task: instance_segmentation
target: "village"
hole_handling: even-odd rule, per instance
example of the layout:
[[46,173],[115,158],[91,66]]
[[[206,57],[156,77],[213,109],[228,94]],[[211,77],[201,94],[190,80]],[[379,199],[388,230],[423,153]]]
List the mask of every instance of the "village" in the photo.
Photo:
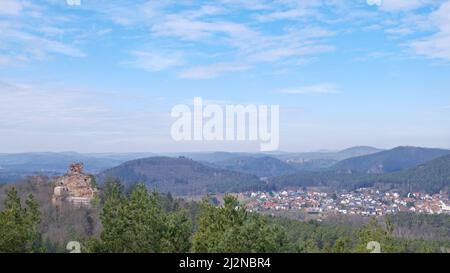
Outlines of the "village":
[[290,211],[303,211],[309,214],[317,214],[328,215],[337,214],[367,216],[382,216],[399,212],[410,212],[428,214],[450,214],[450,205],[448,193],[443,192],[431,195],[419,192],[410,193],[402,195],[394,191],[389,191],[383,192],[373,188],[363,188],[353,191],[345,191],[332,193],[315,190],[293,189],[273,192],[247,192],[242,194],[242,199],[248,210],[253,212]]

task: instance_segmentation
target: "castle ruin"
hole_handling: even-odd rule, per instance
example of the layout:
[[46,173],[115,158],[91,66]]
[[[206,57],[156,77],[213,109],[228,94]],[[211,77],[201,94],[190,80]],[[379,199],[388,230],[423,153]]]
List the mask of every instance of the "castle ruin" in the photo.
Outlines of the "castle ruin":
[[64,202],[65,203],[69,203],[79,207],[90,207],[91,203],[91,200],[95,197],[96,191],[92,184],[93,177],[83,172],[83,163],[74,163],[70,165],[69,172],[62,176],[55,179],[54,187],[54,191],[52,201],[54,205],[60,205]]

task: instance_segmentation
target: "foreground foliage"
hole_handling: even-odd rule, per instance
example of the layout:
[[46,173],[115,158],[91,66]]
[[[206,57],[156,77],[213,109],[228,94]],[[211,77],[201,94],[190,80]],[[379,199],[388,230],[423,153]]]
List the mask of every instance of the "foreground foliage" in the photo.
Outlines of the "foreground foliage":
[[[0,252],[67,252],[66,245],[69,241],[81,241],[83,252],[131,253],[142,252],[183,252],[248,252],[255,253],[272,252],[329,253],[370,252],[366,245],[372,241],[380,242],[381,252],[440,252],[444,249],[450,249],[450,235],[448,231],[450,215],[420,215],[408,213],[370,220],[359,218],[358,222],[348,219],[328,219],[322,222],[312,220],[307,222],[280,217],[274,217],[249,212],[232,195],[226,195],[221,205],[207,197],[201,202],[187,201],[173,198],[170,194],[159,194],[155,192],[149,192],[144,184],[137,184],[131,188],[124,188],[119,180],[110,180],[103,184],[102,194],[97,202],[91,208],[55,207],[48,202],[51,195],[51,187],[43,186],[35,187],[33,183],[17,184],[18,190],[9,186],[0,189],[0,199],[4,205],[0,207]],[[24,195],[31,192],[35,195]]]
[[21,205],[21,200],[16,189],[12,188],[7,194],[4,204],[4,208],[0,213],[0,252],[13,252],[17,253],[32,252],[39,251],[36,246],[39,236],[37,230],[37,225],[40,220],[38,205],[34,199],[33,195],[29,195],[25,202],[25,207]]

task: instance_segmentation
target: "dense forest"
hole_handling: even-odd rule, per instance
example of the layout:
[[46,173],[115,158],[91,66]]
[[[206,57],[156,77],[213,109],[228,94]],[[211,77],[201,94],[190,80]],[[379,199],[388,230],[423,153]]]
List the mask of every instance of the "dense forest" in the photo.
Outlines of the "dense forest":
[[108,179],[103,186],[101,195],[95,200],[90,208],[75,208],[71,206],[54,207],[50,201],[51,185],[42,178],[30,178],[15,185],[4,185],[0,187],[2,205],[0,215],[0,252],[68,252],[65,247],[69,241],[77,241],[81,243],[83,252],[166,252],[170,253],[189,252],[258,252],[296,252],[300,253],[323,252],[343,253],[350,252],[367,252],[367,242],[376,241],[380,243],[382,252],[439,252],[450,247],[450,215],[428,215],[402,214],[355,223],[350,221],[331,219],[321,222],[313,221],[305,222],[279,217],[273,217],[248,212],[232,195],[226,195],[222,205],[217,205],[206,195],[202,202],[187,201],[173,198],[170,194],[160,194],[154,191],[149,192],[144,184],[136,184],[125,188],[119,180]]
[[97,175],[96,178],[101,184],[107,177],[118,177],[125,185],[132,185],[138,181],[143,183],[150,188],[155,188],[161,192],[183,195],[200,195],[212,192],[230,192],[241,191],[245,189],[258,188],[261,184],[259,178],[254,175],[227,170],[208,166],[185,157],[174,158],[168,157],[152,157],[129,161],[116,167],[107,170]]

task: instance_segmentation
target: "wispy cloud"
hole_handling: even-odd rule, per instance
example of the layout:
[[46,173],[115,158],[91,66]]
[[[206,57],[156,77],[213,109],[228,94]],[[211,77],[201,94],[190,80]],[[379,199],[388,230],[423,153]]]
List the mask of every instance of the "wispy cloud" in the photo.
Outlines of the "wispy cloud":
[[19,15],[22,10],[23,9],[25,4],[23,1],[13,0],[4,0],[0,1],[0,14],[8,15],[12,15],[14,16]]
[[204,66],[200,66],[191,68],[183,71],[179,73],[179,77],[185,79],[208,79],[216,77],[224,73],[244,71],[250,69],[250,67],[246,65],[227,63],[219,63],[214,65]]
[[368,3],[372,3],[379,6],[382,10],[392,12],[403,11],[407,11],[417,9],[433,2],[433,0],[379,0],[368,0]]
[[[141,8],[141,12],[148,9],[152,16],[147,20],[141,22],[149,26],[151,38],[168,40],[175,45],[182,45],[178,50],[188,57],[196,56],[198,48],[209,47],[211,54],[220,54],[221,60],[215,61],[208,65],[203,66],[185,65],[190,67],[185,67],[179,74],[182,78],[201,79],[216,77],[222,74],[239,70],[247,69],[258,63],[271,63],[282,62],[291,58],[297,59],[288,63],[293,64],[298,63],[298,58],[302,56],[318,54],[333,50],[335,48],[324,40],[334,34],[325,28],[312,25],[285,27],[279,32],[264,31],[263,25],[277,19],[264,20],[256,17],[249,17],[247,21],[236,20],[228,16],[236,6],[243,7],[252,10],[269,10],[274,6],[266,5],[253,5],[229,1],[220,1],[221,5],[217,3],[204,5],[184,6],[176,11],[169,11],[154,6]],[[239,59],[243,65],[236,66],[224,65],[224,60]],[[146,65],[140,65],[141,68],[151,71]],[[134,18],[141,18],[137,14]]]
[[[5,66],[13,66],[22,65],[28,62],[36,60],[43,60],[54,55],[61,55],[78,58],[87,56],[84,52],[75,46],[73,42],[68,42],[68,36],[65,35],[68,28],[64,29],[60,26],[69,21],[61,16],[52,16],[45,7],[45,5],[39,5],[26,0],[2,0],[0,3],[0,15],[7,15],[0,17],[0,39],[2,42],[0,48],[0,65]],[[73,28],[70,32],[74,33]]]
[[377,6],[381,12],[388,13],[390,17],[381,21],[381,26],[387,34],[403,39],[402,46],[406,46],[410,55],[411,53],[433,59],[446,60],[450,60],[450,1],[444,0],[440,1],[432,0],[367,0],[368,5]]
[[131,54],[133,60],[124,63],[131,66],[142,69],[152,72],[160,71],[181,65],[183,62],[183,54],[178,52],[158,52],[152,51],[132,51]]
[[295,9],[291,9],[282,11],[277,11],[266,14],[258,15],[256,18],[261,21],[264,22],[283,20],[298,20],[302,19],[306,16],[310,16],[316,13],[311,10],[309,10],[305,8],[293,8]]
[[411,47],[418,54],[423,55],[430,58],[450,60],[450,2],[446,2],[441,5],[438,10],[429,15],[429,21],[438,31],[434,35],[415,41],[411,42]]
[[289,94],[337,94],[341,93],[340,91],[335,85],[327,83],[323,83],[321,84],[311,85],[292,88],[281,89],[277,91],[278,93]]
[[[196,74],[210,74],[215,77],[235,70],[223,66],[223,62],[233,62],[237,60],[244,66],[252,68],[261,64],[276,65],[282,64],[285,70],[291,69],[304,60],[305,56],[314,57],[336,49],[332,36],[356,31],[360,25],[363,30],[376,24],[378,30],[383,30],[388,34],[394,36],[413,36],[407,43],[403,40],[399,42],[400,46],[407,44],[414,53],[431,58],[450,59],[448,26],[449,2],[442,0],[366,0],[367,4],[374,6],[370,8],[366,4],[339,0],[330,1],[258,0],[219,0],[206,3],[194,1],[87,1],[77,8],[81,12],[88,12],[102,24],[106,18],[111,22],[95,30],[100,34],[109,33],[116,27],[139,40],[139,47],[132,43],[123,50],[130,53],[130,59],[127,63],[141,69],[152,72],[178,67],[179,71],[175,74],[183,76],[187,73],[187,78],[198,79],[210,78],[210,76],[190,76],[187,72],[192,71]],[[82,18],[68,7],[52,1],[37,5],[27,0],[1,0],[0,5],[0,13],[15,18],[12,25],[0,19],[0,38],[4,43],[6,54],[0,49],[0,64],[4,65],[45,58],[57,54],[72,57],[82,57],[86,55],[79,43],[83,31],[70,29],[77,28],[76,22]],[[69,22],[62,24],[51,16],[42,16],[54,5],[58,5],[58,9]],[[176,45],[170,50],[177,53],[165,55],[165,44]],[[198,57],[198,51],[203,51],[218,58]],[[34,16],[46,24],[39,23],[39,28],[33,28],[37,21],[28,19]],[[17,35],[9,35],[3,30],[14,31]],[[141,49],[146,47],[153,47],[155,52]],[[243,16],[232,16],[237,12],[242,12]],[[214,73],[205,73],[206,67]],[[207,64],[204,69],[198,64]],[[341,22],[349,22],[345,27]],[[420,8],[430,7],[426,10]]]

